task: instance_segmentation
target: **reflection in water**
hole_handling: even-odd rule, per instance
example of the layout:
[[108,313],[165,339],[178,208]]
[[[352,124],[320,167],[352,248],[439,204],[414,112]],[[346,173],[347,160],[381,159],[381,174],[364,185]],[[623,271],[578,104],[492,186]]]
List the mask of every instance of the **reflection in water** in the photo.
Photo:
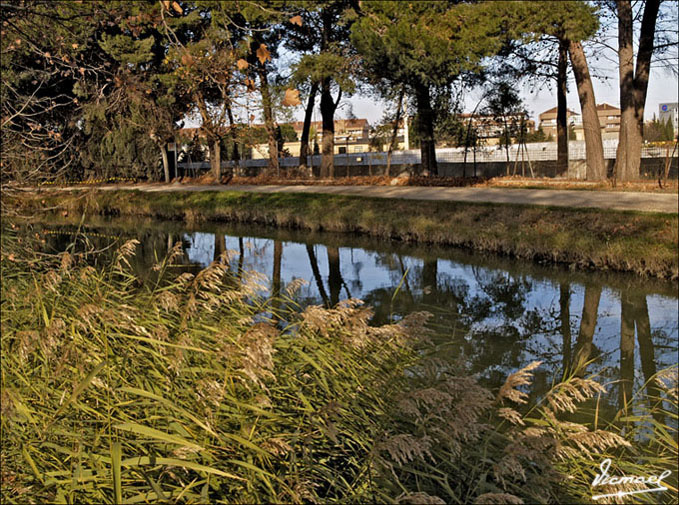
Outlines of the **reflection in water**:
[[602,290],[601,286],[586,285],[583,306],[581,313],[581,320],[579,334],[575,345],[574,360],[571,365],[574,370],[584,370],[584,364],[595,357],[593,354],[593,339],[597,323],[598,311]]
[[563,337],[562,353],[563,357],[563,368],[564,372],[569,368],[571,361],[571,338],[570,315],[570,297],[571,295],[570,284],[562,282],[559,285],[560,292],[559,301],[560,312],[559,310],[562,337]]
[[[602,401],[602,408],[612,410],[621,405],[658,370],[677,363],[677,284],[639,279],[623,275],[564,271],[560,269],[451,249],[409,246],[357,237],[287,232],[267,229],[222,227],[207,224],[199,231],[188,231],[175,223],[151,222],[145,227],[135,223],[132,231],[118,220],[89,226],[93,232],[116,230],[127,238],[135,237],[142,242],[131,264],[141,278],[152,282],[156,273],[150,267],[168,252],[176,241],[181,241],[180,270],[195,272],[230,250],[228,268],[239,279],[243,271],[255,270],[271,278],[270,292],[277,294],[298,277],[309,281],[295,296],[294,302],[302,307],[309,304],[333,305],[344,298],[359,297],[374,308],[374,324],[396,321],[412,311],[425,310],[432,313],[431,328],[435,330],[434,344],[443,359],[463,358],[471,370],[496,386],[511,372],[535,360],[543,360],[542,375],[536,374],[537,395],[549,389],[551,382],[589,362],[585,373],[599,373],[604,381],[615,384],[617,392]],[[66,235],[49,235],[52,250],[64,250],[74,237]],[[648,393],[654,393],[654,384],[648,383]],[[273,306],[274,314],[286,306]],[[572,327],[578,329],[573,343]]]

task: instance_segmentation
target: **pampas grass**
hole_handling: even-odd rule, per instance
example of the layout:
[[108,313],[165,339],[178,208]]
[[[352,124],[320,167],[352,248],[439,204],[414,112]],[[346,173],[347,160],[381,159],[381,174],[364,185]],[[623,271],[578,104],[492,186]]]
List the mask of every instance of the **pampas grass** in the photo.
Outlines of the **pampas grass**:
[[372,312],[359,300],[348,300],[332,308],[280,309],[281,303],[261,296],[264,278],[255,274],[229,277],[229,252],[197,274],[171,274],[177,248],[157,262],[155,283],[140,283],[128,265],[137,245],[132,241],[121,245],[107,264],[91,267],[83,254],[43,255],[8,230],[2,235],[2,389],[2,502],[98,503],[177,502],[189,503],[294,502],[482,503],[591,502],[591,482],[603,458],[613,458],[615,474],[654,474],[673,469],[666,494],[639,495],[639,499],[676,501],[677,369],[659,372],[647,394],[638,393],[608,426],[577,424],[567,417],[606,389],[592,378],[569,377],[535,402],[528,396],[537,361],[511,374],[499,391],[490,391],[461,366],[433,357],[425,313],[416,313],[394,324],[377,327],[368,325]]

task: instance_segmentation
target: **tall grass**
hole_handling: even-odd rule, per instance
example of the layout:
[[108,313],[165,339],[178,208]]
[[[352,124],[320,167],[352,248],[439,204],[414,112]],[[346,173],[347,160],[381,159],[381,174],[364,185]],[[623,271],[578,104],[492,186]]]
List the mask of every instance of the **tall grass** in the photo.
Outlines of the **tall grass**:
[[[131,272],[128,262],[136,247],[135,240],[121,245],[106,265],[94,269],[73,251],[56,256],[42,256],[29,242],[6,228],[2,238],[2,502],[115,503],[166,502],[199,503],[280,502],[500,503],[589,501],[591,480],[600,459],[613,454],[617,470],[629,472],[671,467],[676,453],[676,385],[655,388],[660,398],[642,411],[635,406],[612,427],[587,426],[564,421],[562,417],[603,391],[596,381],[574,377],[558,385],[531,410],[524,409],[534,364],[513,374],[497,393],[483,387],[459,365],[440,361],[427,343],[426,314],[414,314],[393,325],[370,327],[371,310],[355,299],[331,309],[316,307],[282,312],[278,307],[294,306],[294,292],[283,293],[286,304],[260,296],[263,279],[252,273],[233,278],[227,273],[228,253],[197,274],[171,274],[178,247],[155,265],[159,281],[144,285]],[[657,414],[673,416],[674,422],[663,424]],[[661,498],[676,499],[676,486]]]

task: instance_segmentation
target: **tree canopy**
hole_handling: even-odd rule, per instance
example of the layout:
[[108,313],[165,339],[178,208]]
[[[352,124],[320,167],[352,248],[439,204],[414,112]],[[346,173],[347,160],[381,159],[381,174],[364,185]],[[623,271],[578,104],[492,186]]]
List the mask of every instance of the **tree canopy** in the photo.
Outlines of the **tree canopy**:
[[[437,174],[435,144],[468,145],[474,134],[458,117],[465,93],[482,85],[487,92],[477,110],[492,108],[496,118],[511,115],[501,102],[527,78],[536,86],[545,81],[557,82],[559,161],[567,163],[566,84],[569,59],[581,101],[591,176],[600,179],[605,173],[591,74],[583,43],[617,23],[621,76],[624,144],[620,146],[619,175],[632,178],[637,173],[644,103],[652,58],[672,58],[677,35],[668,29],[668,8],[654,0],[641,6],[625,1],[615,3],[567,2],[411,1],[407,2],[342,0],[255,0],[241,3],[200,0],[54,2],[41,0],[2,3],[1,82],[2,180],[127,176],[152,179],[172,178],[166,152],[185,120],[197,117],[215,177],[221,176],[221,151],[226,148],[235,164],[255,139],[248,126],[261,122],[269,148],[269,168],[278,170],[283,126],[296,106],[305,107],[299,165],[304,168],[310,151],[311,121],[318,94],[322,119],[322,175],[334,175],[334,117],[343,97],[358,91],[395,104],[394,124],[415,114],[410,139],[421,147],[421,170]],[[630,66],[635,23],[640,24],[637,63]]]

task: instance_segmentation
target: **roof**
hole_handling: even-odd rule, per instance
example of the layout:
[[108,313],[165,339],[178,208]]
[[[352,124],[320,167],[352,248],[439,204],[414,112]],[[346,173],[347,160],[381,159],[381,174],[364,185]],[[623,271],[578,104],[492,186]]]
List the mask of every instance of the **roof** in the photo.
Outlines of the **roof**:
[[[369,128],[368,120],[364,118],[359,118],[355,119],[334,119],[335,128],[339,130],[353,129],[360,128],[361,130]],[[179,135],[189,136],[200,135],[198,136],[205,137],[201,127],[193,127],[191,128],[183,128],[178,131]],[[295,121],[290,123],[281,123],[280,126],[286,124],[291,125],[296,132],[301,132],[303,129],[304,121]],[[311,121],[311,128],[315,127],[319,132],[322,127],[322,121]],[[259,123],[253,123],[248,126],[255,128],[264,128],[266,125]]]
[[[554,107],[549,109],[542,112],[539,116],[541,116],[547,114],[556,114],[558,111],[558,107]],[[569,115],[579,115],[578,113],[570,109],[567,109]]]
[[[457,115],[460,118],[473,118],[486,119],[484,118],[492,119],[496,117],[492,114],[481,114],[475,113],[477,114],[467,113],[461,113]],[[506,115],[508,117],[521,116],[525,116],[529,115],[525,112],[519,112],[515,113],[511,113]]]
[[604,103],[597,105],[596,109],[598,110],[596,111],[604,111],[602,110],[611,111],[616,111],[620,112],[620,109],[607,103]]
[[[197,136],[201,138],[205,138],[206,136],[205,132],[202,127],[185,127],[177,130],[177,134],[184,137],[193,137]],[[222,130],[225,135],[228,131],[228,127],[223,127]]]
[[[369,124],[367,119],[363,118],[359,118],[355,119],[335,119],[334,122],[336,128],[343,129],[352,129],[357,128],[364,129],[369,128]],[[296,122],[289,123],[294,129],[296,131],[302,131],[304,123],[303,121],[294,121]],[[312,121],[310,125],[318,129],[322,128],[322,121]]]

